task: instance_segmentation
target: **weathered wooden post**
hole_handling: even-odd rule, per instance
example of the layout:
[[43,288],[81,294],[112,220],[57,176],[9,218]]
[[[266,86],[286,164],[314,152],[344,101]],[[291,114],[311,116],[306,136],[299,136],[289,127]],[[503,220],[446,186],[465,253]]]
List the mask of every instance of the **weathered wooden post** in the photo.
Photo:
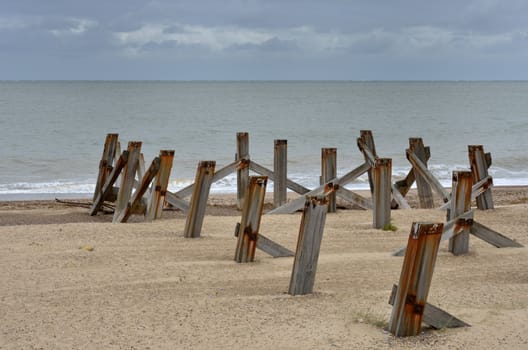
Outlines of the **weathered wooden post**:
[[407,248],[391,315],[388,328],[391,333],[398,337],[418,335],[420,333],[423,313],[427,302],[427,298],[431,282],[439,245],[443,229],[443,224],[439,223],[413,223],[408,241]]
[[375,166],[373,169],[373,182],[374,186],[373,199],[373,228],[382,228],[386,225],[389,225],[391,220],[391,186],[392,160],[389,158],[377,158],[375,162]]
[[[374,158],[377,158],[377,155],[374,140],[373,135],[371,130],[360,130],[360,138],[371,153]],[[368,176],[371,193],[372,195],[374,192],[374,185],[373,180],[372,169],[368,169]],[[369,162],[369,157],[365,154],[364,153],[365,161]]]
[[[320,184],[322,185],[336,178],[337,176],[337,148],[322,148],[321,153],[321,171]],[[336,213],[336,193],[334,192],[328,195],[328,212],[332,213]]]
[[[420,208],[434,208],[434,203],[431,186],[429,184],[421,174],[413,167],[414,176],[415,176],[418,193]],[[427,159],[429,158],[427,155],[422,138],[409,138],[409,143],[410,149],[427,168]]]
[[237,132],[237,151],[235,160],[240,162],[240,163],[237,169],[237,205],[238,209],[242,209],[245,196],[249,181],[249,164],[250,160],[249,155],[249,134],[246,132]]
[[[491,165],[491,153],[484,153],[483,145],[468,145],[468,152],[470,165],[473,178],[473,183],[475,184],[484,179],[488,177],[488,169]],[[476,198],[477,208],[483,210],[490,209],[494,208],[492,193],[491,188],[488,188],[487,190]]]
[[328,202],[327,196],[315,196],[311,197],[307,197],[305,204],[299,232],[295,257],[288,293],[291,295],[302,295],[312,293],[314,284],[321,243],[325,224]]
[[216,163],[215,161],[200,161],[196,173],[193,192],[190,203],[190,209],[186,219],[186,223],[184,233],[184,237],[189,238],[196,238],[200,237],[206,207],[211,185],[214,174]]
[[146,206],[143,196],[147,190],[150,184],[159,171],[160,163],[160,158],[156,157],[153,161],[150,167],[146,170],[141,178],[137,187],[127,206],[120,214],[117,218],[113,218],[115,222],[126,222],[132,214],[145,214]]
[[234,260],[240,263],[253,262],[255,257],[255,252],[259,235],[259,231],[262,214],[267,182],[267,176],[251,176],[249,179],[249,186],[243,208],[241,222],[238,226],[237,239],[237,243]]
[[118,218],[120,217],[122,212],[127,208],[135,182],[135,177],[138,167],[141,150],[142,142],[136,141],[129,142],[127,147],[128,155],[128,159],[121,176],[121,185],[118,194],[113,218],[113,222],[119,222]]
[[[447,216],[447,221],[453,220],[457,217],[465,213],[470,211],[471,207],[472,175],[470,171],[454,171],[452,179],[452,189],[450,205]],[[470,226],[465,226],[464,230],[449,239],[449,251],[456,255],[464,254],[468,252],[469,246],[469,240]]]
[[274,207],[276,208],[281,206],[287,202],[287,140],[274,140]]
[[112,168],[113,161],[116,155],[118,140],[118,134],[107,134],[105,141],[103,153],[99,166],[99,172],[94,193],[93,198],[94,203],[97,197],[97,196],[101,194],[101,190],[105,183],[107,178],[112,171],[113,167]]
[[175,150],[161,150],[159,155],[160,161],[160,167],[153,187],[153,191],[150,197],[146,213],[146,219],[150,221],[161,218],[164,203],[168,186]]

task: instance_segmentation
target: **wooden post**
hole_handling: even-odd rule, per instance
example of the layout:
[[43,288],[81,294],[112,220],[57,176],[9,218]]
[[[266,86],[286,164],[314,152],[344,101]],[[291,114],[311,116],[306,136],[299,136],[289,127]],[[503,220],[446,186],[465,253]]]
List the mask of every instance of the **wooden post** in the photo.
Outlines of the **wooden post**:
[[154,187],[149,200],[145,218],[149,221],[161,218],[163,206],[165,201],[173,160],[175,151],[173,150],[160,150],[160,165],[158,173],[155,179]]
[[[374,158],[377,158],[377,155],[374,140],[373,135],[371,130],[360,130],[360,138],[371,153]],[[372,169],[369,169],[368,174],[369,183],[371,192],[372,195],[374,192],[374,187]],[[365,158],[365,161],[368,161],[367,156],[368,155],[364,154]]]
[[[320,185],[322,185],[333,180],[337,177],[337,148],[322,148],[321,153],[321,170]],[[336,213],[336,193],[334,192],[328,195],[328,212],[332,213]]]
[[245,196],[249,181],[249,136],[247,132],[237,132],[237,151],[236,155],[235,160],[241,162],[238,167],[237,174],[237,205],[238,209],[242,209]]
[[391,184],[392,162],[391,158],[377,158],[375,162],[375,166],[373,170],[373,182],[374,186],[373,201],[373,228],[382,228],[386,225],[390,224],[391,216]]
[[244,203],[241,220],[239,227],[239,232],[237,236],[237,243],[234,260],[237,262],[242,263],[253,262],[255,257],[255,252],[259,235],[259,231],[262,214],[267,182],[267,176],[251,176],[249,179],[249,185]]
[[274,207],[276,208],[281,206],[287,202],[287,140],[274,140]]
[[[418,192],[420,208],[434,208],[434,203],[431,186],[429,184],[417,170],[414,167],[413,170],[416,181]],[[427,156],[426,149],[424,146],[422,138],[409,138],[410,150],[414,152],[417,157],[421,160],[423,164],[427,167]]]
[[314,284],[320,248],[325,224],[328,202],[327,196],[315,196],[313,197],[306,197],[306,200],[300,227],[294,263],[290,282],[289,291],[289,295],[302,295],[312,293]]
[[130,141],[127,148],[128,154],[128,159],[121,176],[121,184],[116,202],[114,215],[113,218],[113,222],[119,222],[118,218],[120,217],[122,212],[127,208],[132,192],[135,182],[135,177],[138,167],[142,142],[136,141]]
[[205,211],[215,169],[216,163],[215,161],[200,161],[196,173],[193,192],[190,203],[190,209],[186,219],[186,223],[184,233],[184,237],[189,238],[196,238],[200,237]]
[[112,171],[107,177],[105,182],[100,191],[94,200],[91,208],[88,215],[95,216],[104,202],[109,196],[113,189],[113,185],[117,180],[123,168],[126,166],[128,158],[128,151],[125,150],[122,155],[118,158]]
[[133,214],[145,214],[146,206],[143,199],[143,195],[147,190],[150,184],[159,171],[160,162],[160,158],[156,157],[153,161],[151,165],[145,172],[140,180],[139,184],[129,202],[126,207],[114,221],[123,223],[127,221],[129,217]]
[[93,202],[95,202],[97,196],[101,194],[101,190],[105,183],[107,178],[112,171],[113,167],[113,162],[116,155],[118,140],[118,134],[107,134],[104,146],[103,154],[99,166],[99,172],[97,180],[93,197]]
[[398,337],[418,335],[420,333],[423,313],[425,308],[438,250],[440,240],[443,229],[443,224],[425,223],[413,223],[409,237],[405,256],[400,277],[388,328],[391,333]]
[[[452,178],[452,189],[450,205],[447,215],[447,220],[448,222],[465,213],[470,211],[471,207],[472,175],[470,171],[454,171]],[[469,238],[470,228],[466,227],[463,231],[449,239],[449,251],[455,255],[458,255],[467,253],[469,248]]]
[[[468,148],[469,160],[474,184],[488,177],[488,169],[491,165],[491,153],[484,153],[483,145],[469,145]],[[477,208],[483,210],[489,209],[493,209],[494,207],[491,188],[488,188],[484,193],[480,195],[476,198]]]

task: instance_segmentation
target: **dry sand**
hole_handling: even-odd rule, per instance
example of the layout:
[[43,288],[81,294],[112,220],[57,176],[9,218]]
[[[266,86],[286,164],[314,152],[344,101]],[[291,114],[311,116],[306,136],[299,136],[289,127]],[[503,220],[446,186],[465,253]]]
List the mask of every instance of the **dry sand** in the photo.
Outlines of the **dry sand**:
[[[256,263],[238,264],[233,261],[235,242],[233,230],[241,215],[234,209],[232,198],[213,197],[204,224],[201,239],[184,239],[182,235],[186,217],[177,212],[164,212],[164,219],[146,224],[140,216],[126,224],[112,224],[110,215],[88,216],[87,209],[50,202],[0,202],[0,349],[412,349],[528,349],[528,248],[495,248],[472,236],[469,255],[455,257],[447,252],[446,242],[441,245],[428,300],[472,325],[468,328],[437,330],[425,329],[421,336],[398,339],[383,330],[392,309],[387,303],[392,285],[398,281],[403,259],[389,254],[406,242],[413,221],[444,222],[445,212],[435,210],[396,210],[392,212],[393,223],[398,229],[395,233],[371,229],[372,212],[359,210],[343,210],[328,215],[313,295],[291,297],[287,294],[293,258],[274,259],[258,250]],[[523,187],[494,189],[496,209],[476,212],[474,219],[528,246],[528,190]],[[294,250],[300,223],[300,213],[289,215],[263,216],[261,233]]]

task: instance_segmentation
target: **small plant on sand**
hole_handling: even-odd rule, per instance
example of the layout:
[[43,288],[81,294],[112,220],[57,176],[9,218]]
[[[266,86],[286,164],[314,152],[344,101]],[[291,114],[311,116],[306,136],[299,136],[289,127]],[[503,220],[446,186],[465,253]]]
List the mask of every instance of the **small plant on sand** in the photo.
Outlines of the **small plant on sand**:
[[374,312],[373,310],[369,309],[367,311],[363,312],[359,312],[357,315],[356,322],[359,323],[369,324],[379,328],[386,329],[387,329],[388,325],[388,320],[386,320],[385,316],[380,314],[379,312]]
[[387,231],[392,231],[394,232],[398,230],[398,229],[399,228],[391,223],[387,223],[389,224],[385,224],[382,228],[382,230]]

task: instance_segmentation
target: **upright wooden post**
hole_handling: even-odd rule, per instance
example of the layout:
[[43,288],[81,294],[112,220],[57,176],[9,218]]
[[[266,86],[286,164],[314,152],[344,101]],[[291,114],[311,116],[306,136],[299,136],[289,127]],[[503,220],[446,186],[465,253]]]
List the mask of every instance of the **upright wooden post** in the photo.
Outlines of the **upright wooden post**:
[[[473,178],[473,183],[475,184],[484,179],[488,177],[488,169],[491,165],[491,153],[484,153],[483,145],[468,145],[468,152],[470,165]],[[491,188],[488,188],[484,193],[480,195],[476,198],[477,208],[483,210],[489,209],[493,209],[494,207]]]
[[184,233],[184,237],[189,238],[195,238],[200,237],[205,211],[215,169],[216,163],[215,161],[200,161],[196,173],[193,192],[190,203],[190,209],[186,219],[186,223]]
[[391,184],[392,162],[391,158],[377,158],[375,162],[375,166],[373,170],[373,182],[374,186],[373,199],[373,228],[382,228],[386,225],[390,224],[391,216]]
[[251,176],[249,179],[249,185],[246,198],[244,202],[241,221],[237,238],[237,243],[234,260],[240,263],[253,262],[255,257],[255,252],[259,236],[259,231],[262,214],[267,182],[267,176]]
[[[371,130],[360,130],[360,138],[371,152],[374,157],[377,158],[377,155],[374,140],[373,135]],[[369,183],[371,192],[372,195],[374,192],[374,187],[372,169],[369,169],[368,174]],[[365,161],[368,161],[367,157],[365,154]]]
[[[429,184],[417,170],[413,168],[414,175],[416,180],[416,185],[417,185],[420,208],[434,208],[434,203],[431,186]],[[424,146],[422,138],[409,138],[410,150],[414,152],[417,157],[427,166],[427,152]]]
[[161,150],[159,155],[160,161],[160,165],[158,173],[155,179],[154,187],[149,200],[145,218],[149,221],[161,218],[164,203],[168,186],[172,166],[175,150]]
[[[336,178],[337,176],[337,148],[322,148],[321,153],[321,171],[320,186]],[[328,212],[332,213],[336,213],[336,193],[334,192],[328,195]]]
[[135,176],[138,168],[142,142],[136,141],[130,141],[127,148],[128,154],[128,159],[121,176],[121,185],[118,194],[113,218],[113,222],[118,222],[122,212],[127,208],[135,182]]
[[249,136],[247,132],[237,132],[237,151],[235,160],[241,162],[238,167],[237,172],[237,205],[238,209],[242,209],[244,200],[246,193],[249,181]]
[[287,202],[287,140],[274,140],[274,207],[276,208],[281,206]]
[[117,150],[118,138],[118,134],[107,134],[105,141],[103,153],[99,166],[99,172],[94,193],[93,198],[94,203],[97,197],[97,196],[101,194],[101,190],[105,183],[107,178],[112,171],[113,167],[113,161],[116,155]]
[[391,333],[398,337],[418,335],[420,333],[423,313],[425,308],[441,236],[443,229],[443,224],[425,223],[413,223],[409,237],[405,256],[389,324],[388,328]]
[[302,295],[312,293],[314,284],[321,243],[325,224],[328,202],[327,196],[315,196],[311,197],[307,197],[305,204],[299,232],[295,257],[288,293],[292,295]]
[[[470,171],[453,171],[452,182],[452,189],[450,205],[447,216],[447,221],[453,220],[457,217],[471,210],[472,175]],[[456,255],[464,254],[468,252],[469,246],[469,240],[470,226],[465,226],[464,230],[456,235],[449,239],[449,251]]]

